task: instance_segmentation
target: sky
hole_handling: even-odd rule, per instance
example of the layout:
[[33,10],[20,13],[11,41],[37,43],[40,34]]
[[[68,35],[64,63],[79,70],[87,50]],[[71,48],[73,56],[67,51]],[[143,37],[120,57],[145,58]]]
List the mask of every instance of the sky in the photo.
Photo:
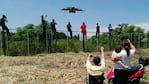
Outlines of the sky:
[[[41,23],[41,15],[47,15],[46,21],[51,22],[54,18],[57,24],[56,26],[57,30],[62,30],[66,31],[66,24],[70,21],[72,25],[72,30],[75,31],[80,31],[80,25],[84,22],[86,23],[87,27],[87,31],[95,31],[96,27],[96,23],[98,22],[100,26],[102,32],[108,31],[107,27],[111,23],[113,27],[123,23],[130,24],[134,24],[138,26],[142,27],[146,30],[149,30],[149,9],[148,11],[149,5],[149,0],[0,0],[0,17],[4,14],[7,16],[8,20],[7,25],[10,30],[12,29],[16,29],[18,27],[22,27],[28,24],[32,24],[37,25]],[[68,13],[70,12],[66,11],[59,10],[66,7],[71,7],[69,6],[74,6],[78,8],[85,10],[83,11],[79,11],[75,13]]]

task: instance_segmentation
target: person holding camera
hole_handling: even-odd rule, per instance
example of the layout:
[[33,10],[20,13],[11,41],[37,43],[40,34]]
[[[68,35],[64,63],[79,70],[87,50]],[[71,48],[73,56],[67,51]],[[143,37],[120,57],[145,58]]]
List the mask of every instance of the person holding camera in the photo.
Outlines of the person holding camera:
[[[100,57],[98,56],[93,56],[92,54],[88,54],[87,60],[86,61],[86,65],[88,76],[88,84],[103,84],[105,78],[104,77],[105,62],[104,55],[104,47],[100,47],[100,51],[101,51]],[[91,59],[93,58],[93,63],[91,63]]]

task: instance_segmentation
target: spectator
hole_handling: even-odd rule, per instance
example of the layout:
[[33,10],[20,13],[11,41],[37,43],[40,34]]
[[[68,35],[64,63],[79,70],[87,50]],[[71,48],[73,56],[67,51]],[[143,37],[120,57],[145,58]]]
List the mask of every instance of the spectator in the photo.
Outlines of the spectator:
[[108,27],[109,34],[111,37],[112,33],[112,25],[110,23]]
[[[89,54],[86,61],[86,65],[87,71],[89,75],[89,79],[87,80],[89,80],[89,84],[103,84],[104,78],[104,72],[105,66],[104,51],[104,47],[100,47],[100,51],[101,51],[100,57],[98,56],[93,57],[93,55],[91,54]],[[90,60],[91,60],[92,56],[93,58],[93,65]],[[93,78],[96,77],[98,78]]]
[[[121,68],[119,67],[124,68],[128,68],[128,66],[127,66],[122,62],[121,57],[122,51],[121,53],[122,47],[120,46],[121,45],[117,46],[116,47],[112,54],[112,61],[116,64],[114,65],[115,69],[116,67]],[[116,57],[117,58],[114,57],[115,55]]]
[[84,21],[81,26],[81,31],[83,35],[83,36],[87,41],[87,37],[86,32],[87,32],[86,27],[87,27]]
[[55,33],[56,31],[56,23],[54,19],[52,19],[51,26],[53,32]]
[[67,27],[67,31],[70,32],[70,37],[72,40],[72,32],[71,27],[72,27],[70,22],[68,22]]
[[[131,66],[131,61],[134,56],[136,49],[134,45],[130,42],[131,41],[127,39],[123,41],[123,48],[125,48],[121,50],[121,52],[120,56],[123,63],[127,66]],[[119,65],[115,65],[114,67],[114,71],[115,79],[114,84],[128,84],[128,78],[130,73],[127,69],[123,69],[125,68]],[[112,56],[112,59],[115,61],[118,61],[114,59],[116,58],[117,59],[120,57],[116,56]]]
[[53,38],[56,39],[57,39],[56,30],[56,23],[54,19],[52,19],[51,26],[51,27],[53,34]]
[[43,15],[42,14],[41,18],[43,30],[43,36],[46,37],[46,21]]
[[99,38],[100,32],[100,27],[98,23],[95,25],[97,25],[96,28],[96,37]]
[[0,25],[2,28],[2,30],[6,30],[7,36],[10,36],[10,33],[8,28],[5,23],[5,22],[9,22],[7,21],[7,17],[4,15],[2,15],[2,18],[0,20]]

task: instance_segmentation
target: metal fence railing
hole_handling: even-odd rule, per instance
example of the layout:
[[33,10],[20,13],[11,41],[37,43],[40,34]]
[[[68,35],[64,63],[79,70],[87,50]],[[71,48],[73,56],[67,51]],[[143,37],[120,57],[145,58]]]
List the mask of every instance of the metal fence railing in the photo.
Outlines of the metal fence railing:
[[[40,53],[63,52],[78,52],[82,50],[83,50],[83,44],[82,35],[80,31],[73,31],[73,36],[72,40],[70,37],[70,33],[67,31],[56,31],[59,32],[54,34],[54,33],[50,31],[50,30],[45,33],[47,33],[45,37],[42,36],[42,32],[41,31],[31,30],[26,30],[26,31],[19,33],[16,32],[12,33],[11,37],[8,37],[5,33],[6,40],[5,38],[6,45],[5,43],[6,51],[6,55],[31,55]],[[87,32],[87,38],[84,42],[85,47],[85,51],[91,51],[95,52],[98,51],[98,46],[103,45],[105,46],[106,50],[112,49],[113,47],[121,42],[123,37],[126,37],[130,39],[134,44],[137,48],[149,48],[149,37],[148,35],[132,33],[129,33],[122,36],[123,35],[118,35],[114,34],[110,36],[109,33],[104,33],[102,32],[98,39],[95,35],[97,34],[94,32]],[[3,38],[1,34],[0,35],[0,54],[3,55],[4,53],[3,42]]]

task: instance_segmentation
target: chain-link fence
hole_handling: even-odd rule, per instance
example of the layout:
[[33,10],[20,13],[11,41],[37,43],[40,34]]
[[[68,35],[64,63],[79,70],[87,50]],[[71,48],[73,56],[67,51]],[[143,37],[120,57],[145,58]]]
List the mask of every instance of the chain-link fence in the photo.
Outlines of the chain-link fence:
[[[110,50],[114,48],[114,46],[119,44],[122,43],[122,39],[123,39],[126,37],[130,39],[134,44],[137,48],[149,48],[149,35],[145,35],[140,33],[135,33],[119,34],[115,34],[109,35],[109,33],[103,32],[98,36],[96,36],[96,32],[87,32],[87,39],[84,39],[84,41],[83,41],[83,37],[81,32],[79,31],[72,31],[73,37],[71,38],[70,32],[66,31],[58,31],[54,33],[50,31],[50,30],[46,32],[46,36],[43,36],[41,31],[33,30],[27,30],[26,31],[19,33],[15,33],[14,31],[10,37],[8,37],[5,33],[5,39],[4,38],[1,33],[0,38],[0,45],[1,43],[0,50],[0,54],[3,55],[3,54],[16,56],[21,55],[32,55],[40,53],[47,53],[62,52],[60,53],[67,52],[77,52],[81,51],[94,52],[98,51],[98,46],[104,46],[106,50]],[[3,42],[3,38],[5,41],[5,43]]]

